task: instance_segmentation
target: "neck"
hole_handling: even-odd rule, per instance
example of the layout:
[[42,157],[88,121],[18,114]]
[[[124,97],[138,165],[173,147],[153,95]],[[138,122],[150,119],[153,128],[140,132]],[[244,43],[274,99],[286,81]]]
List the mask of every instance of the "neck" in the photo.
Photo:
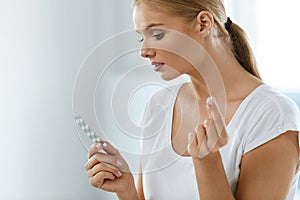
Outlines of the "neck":
[[198,70],[195,70],[189,73],[192,83],[194,91],[198,99],[205,99],[210,96],[214,96],[219,103],[233,101],[242,99],[249,94],[249,92],[262,83],[261,81],[246,71],[239,63],[235,57],[232,52],[223,47],[213,48],[212,46],[211,49],[207,49],[208,55],[206,59],[199,68]]

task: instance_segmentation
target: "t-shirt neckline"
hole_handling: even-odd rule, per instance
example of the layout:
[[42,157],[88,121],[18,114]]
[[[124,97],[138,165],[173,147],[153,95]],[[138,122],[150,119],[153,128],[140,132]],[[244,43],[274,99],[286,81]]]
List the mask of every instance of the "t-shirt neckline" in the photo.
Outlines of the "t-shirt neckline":
[[[184,156],[180,155],[174,150],[172,140],[172,133],[173,121],[173,117],[175,102],[177,98],[177,96],[180,90],[185,83],[188,83],[186,82],[185,82],[181,84],[176,88],[174,97],[172,100],[170,111],[170,116],[169,114],[170,119],[169,120],[170,124],[168,132],[168,139],[170,143],[171,150],[174,155],[184,159],[188,159],[192,158],[188,156]],[[247,103],[251,98],[254,95],[262,88],[266,86],[266,84],[262,83],[251,91],[240,104],[235,112],[233,116],[227,125],[227,128],[229,128],[233,122],[234,122],[237,115],[244,106],[245,105],[247,105]]]

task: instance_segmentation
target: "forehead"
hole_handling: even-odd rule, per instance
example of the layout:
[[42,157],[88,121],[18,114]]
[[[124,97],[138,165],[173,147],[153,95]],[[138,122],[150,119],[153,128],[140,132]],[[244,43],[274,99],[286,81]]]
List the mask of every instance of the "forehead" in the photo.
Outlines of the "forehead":
[[160,11],[156,11],[153,9],[151,9],[143,4],[138,4],[140,5],[135,6],[133,12],[133,18],[134,24],[136,29],[143,29],[149,25],[149,24],[156,23],[160,23],[165,20],[167,16],[164,16],[167,14],[165,14]]
[[180,23],[184,23],[182,18],[178,16],[173,15],[162,9],[160,9],[150,8],[142,3],[134,7],[133,14],[133,19],[136,30],[143,30],[147,27],[152,24],[162,24],[167,28],[174,28],[180,24]]

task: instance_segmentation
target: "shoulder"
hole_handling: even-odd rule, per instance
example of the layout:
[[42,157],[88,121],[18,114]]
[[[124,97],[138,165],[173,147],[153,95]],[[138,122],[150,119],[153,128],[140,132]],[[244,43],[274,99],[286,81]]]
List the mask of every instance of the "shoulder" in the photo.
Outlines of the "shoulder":
[[257,147],[275,138],[280,135],[289,131],[300,131],[300,114],[299,109],[294,101],[273,87],[268,85],[263,85],[258,88],[247,98],[245,103],[244,108],[240,114],[239,119],[241,120],[240,126],[242,127],[244,135],[244,153],[248,152]]
[[247,107],[252,109],[247,109],[250,111],[257,114],[260,113],[260,115],[264,115],[272,113],[274,115],[282,115],[286,116],[290,115],[293,116],[298,117],[299,113],[299,109],[296,103],[290,98],[275,88],[269,85],[261,85],[251,94],[247,102]]
[[278,105],[295,106],[296,106],[295,102],[292,101],[292,100],[277,89],[269,85],[263,85],[260,91],[260,94],[268,98]]

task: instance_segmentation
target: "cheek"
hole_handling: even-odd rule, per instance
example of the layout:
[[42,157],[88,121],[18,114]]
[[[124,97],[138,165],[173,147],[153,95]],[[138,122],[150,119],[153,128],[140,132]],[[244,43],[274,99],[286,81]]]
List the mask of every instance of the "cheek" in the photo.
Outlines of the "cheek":
[[168,38],[166,35],[166,39],[162,42],[158,44],[165,48],[164,50],[166,51],[165,55],[170,66],[171,66],[185,73],[195,69],[193,66],[197,67],[201,66],[198,64],[202,62],[202,57],[206,56],[207,54],[206,50],[195,39],[189,35],[176,34],[176,32],[168,34]]
[[174,54],[175,53],[165,51],[161,51],[160,56],[158,56],[162,58],[162,62],[163,62],[168,66],[174,68],[172,69],[176,69],[179,70],[183,59],[178,55]]
[[174,69],[173,70],[177,71],[182,74],[187,73],[190,71],[192,66],[191,65],[187,60],[179,55],[173,54],[174,53],[170,53],[166,56],[167,58],[166,62],[168,66],[169,66]]

